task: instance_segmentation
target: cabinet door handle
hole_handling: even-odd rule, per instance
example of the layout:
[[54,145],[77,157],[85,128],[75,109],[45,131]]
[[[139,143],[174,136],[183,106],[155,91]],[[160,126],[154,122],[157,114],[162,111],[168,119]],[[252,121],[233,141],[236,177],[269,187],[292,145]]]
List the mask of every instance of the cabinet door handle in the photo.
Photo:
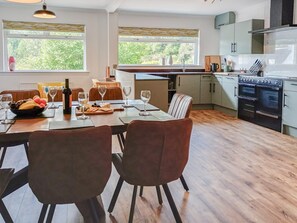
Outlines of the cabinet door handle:
[[212,88],[212,84],[210,82],[209,87],[209,91],[211,94]]
[[297,84],[291,83],[292,86],[297,86]]
[[215,83],[213,83],[213,94],[215,91]]
[[234,52],[237,52],[237,43],[234,43]]
[[179,81],[178,86],[180,86],[180,78],[179,76]]
[[284,103],[283,107],[287,107],[286,102],[286,100],[287,94],[284,94]]
[[231,43],[231,53],[233,53],[233,47],[234,49],[233,44],[233,43]]
[[237,97],[237,87],[234,87],[234,97]]

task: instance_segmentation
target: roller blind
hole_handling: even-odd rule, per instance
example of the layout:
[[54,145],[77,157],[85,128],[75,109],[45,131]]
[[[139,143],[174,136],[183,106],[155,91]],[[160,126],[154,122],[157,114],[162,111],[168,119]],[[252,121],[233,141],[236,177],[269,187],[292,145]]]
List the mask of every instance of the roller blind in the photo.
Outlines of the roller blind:
[[167,36],[176,37],[198,37],[199,30],[197,29],[182,29],[162,28],[153,28],[133,27],[119,27],[119,35],[122,36],[164,36],[169,37]]
[[21,30],[40,31],[45,31],[64,32],[71,32],[84,33],[85,31],[85,25],[79,24],[70,24],[50,23],[45,23],[29,22],[11,21],[3,20],[3,29],[12,30]]

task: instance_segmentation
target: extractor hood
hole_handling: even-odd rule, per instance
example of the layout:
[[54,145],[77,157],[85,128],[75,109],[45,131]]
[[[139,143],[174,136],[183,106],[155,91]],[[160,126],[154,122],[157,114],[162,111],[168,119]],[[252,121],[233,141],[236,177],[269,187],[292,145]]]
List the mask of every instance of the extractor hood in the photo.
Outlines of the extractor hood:
[[249,33],[256,34],[260,34],[287,30],[297,28],[297,24],[293,24],[294,3],[294,0],[271,0],[270,15],[270,28],[268,28],[257,30],[250,31]]

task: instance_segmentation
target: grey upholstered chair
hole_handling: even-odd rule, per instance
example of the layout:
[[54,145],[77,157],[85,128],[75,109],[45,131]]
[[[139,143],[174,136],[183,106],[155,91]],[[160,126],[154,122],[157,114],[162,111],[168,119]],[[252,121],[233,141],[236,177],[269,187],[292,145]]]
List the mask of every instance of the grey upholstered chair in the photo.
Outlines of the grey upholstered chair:
[[132,223],[133,219],[137,190],[138,186],[154,186],[158,188],[161,184],[163,188],[175,218],[176,222],[182,222],[167,184],[168,183],[177,179],[180,177],[188,160],[189,148],[192,125],[192,120],[187,118],[187,119],[164,121],[133,121],[128,125],[124,150],[122,154],[113,154],[113,163],[118,172],[120,177],[118,182],[108,210],[111,214],[113,210],[122,185],[124,180],[125,181],[130,184],[134,185],[132,200],[129,219],[129,223]]
[[51,222],[53,217],[56,204],[62,204],[75,203],[86,220],[92,218],[91,222],[98,222],[102,208],[95,197],[101,194],[109,178],[111,171],[111,128],[107,126],[91,128],[68,130],[38,131],[31,134],[29,138],[29,164],[28,177],[29,185],[40,202],[44,204],[40,215],[39,222],[43,222],[49,205],[50,209],[47,218],[47,222]]

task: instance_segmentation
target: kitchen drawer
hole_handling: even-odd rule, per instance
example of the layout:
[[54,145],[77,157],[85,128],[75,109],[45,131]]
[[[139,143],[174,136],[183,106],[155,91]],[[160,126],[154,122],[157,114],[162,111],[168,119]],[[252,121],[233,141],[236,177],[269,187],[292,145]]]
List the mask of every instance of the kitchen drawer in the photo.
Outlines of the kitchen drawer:
[[284,90],[287,91],[297,91],[297,81],[285,81],[284,84]]
[[201,75],[201,81],[207,81],[208,82],[212,80],[212,76],[210,75]]

